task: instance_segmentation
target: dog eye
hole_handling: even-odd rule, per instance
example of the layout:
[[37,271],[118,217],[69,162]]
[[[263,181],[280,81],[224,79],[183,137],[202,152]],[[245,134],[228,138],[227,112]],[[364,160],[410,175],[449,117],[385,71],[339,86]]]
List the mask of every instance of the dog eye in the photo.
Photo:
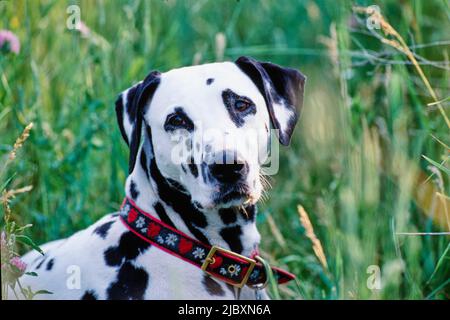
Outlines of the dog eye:
[[179,129],[185,129],[189,131],[190,132],[194,129],[194,125],[192,121],[185,113],[181,108],[176,108],[175,112],[168,115],[165,122],[164,127],[165,130],[170,132]]
[[173,116],[169,116],[166,122],[166,124],[170,125],[174,127],[182,127],[186,126],[187,122],[186,121],[182,116],[178,115],[171,115]]
[[240,112],[244,112],[245,111],[251,107],[252,107],[252,104],[250,102],[243,100],[236,100],[235,104],[234,106],[236,110]]

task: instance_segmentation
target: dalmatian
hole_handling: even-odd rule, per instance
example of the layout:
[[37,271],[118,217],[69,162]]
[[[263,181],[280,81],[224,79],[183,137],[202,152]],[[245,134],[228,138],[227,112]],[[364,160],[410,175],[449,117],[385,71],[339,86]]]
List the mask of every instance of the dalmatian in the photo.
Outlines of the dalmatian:
[[[230,251],[242,257],[251,257],[257,249],[261,238],[256,225],[257,203],[263,192],[261,177],[263,164],[273,143],[289,144],[302,107],[305,76],[297,70],[241,56],[236,61],[204,64],[175,69],[162,73],[153,70],[146,78],[120,94],[115,106],[120,132],[129,148],[129,173],[125,185],[126,198],[135,206],[167,227],[169,231],[178,232],[198,245],[215,246]],[[37,290],[45,289],[53,294],[38,295],[38,299],[98,300],[171,299],[255,299],[255,289],[245,285],[240,289],[212,273],[207,272],[183,259],[140,237],[121,220],[122,211],[106,215],[91,226],[66,238],[41,245],[44,255],[32,251],[23,256],[28,272],[35,272],[37,276],[24,275],[21,279],[22,286]],[[206,250],[196,249],[194,256],[205,259]],[[259,293],[263,299],[269,298],[263,288]],[[168,236],[160,239],[162,244],[172,239]]]

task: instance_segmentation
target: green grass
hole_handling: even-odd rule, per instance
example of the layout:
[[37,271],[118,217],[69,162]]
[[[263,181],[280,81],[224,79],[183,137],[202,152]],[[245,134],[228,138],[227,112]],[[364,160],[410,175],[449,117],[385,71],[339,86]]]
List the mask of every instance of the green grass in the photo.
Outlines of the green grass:
[[[116,95],[155,69],[162,71],[200,61],[232,60],[243,54],[301,69],[308,77],[303,114],[290,147],[282,150],[280,173],[274,177],[268,200],[262,205],[258,219],[263,240],[262,249],[272,262],[286,267],[298,276],[299,288],[292,284],[280,291],[283,298],[328,299],[448,299],[450,291],[449,236],[399,236],[398,232],[449,232],[449,219],[433,220],[433,216],[444,216],[442,198],[436,198],[436,191],[448,196],[450,192],[448,167],[450,135],[444,119],[435,106],[426,106],[433,100],[419,76],[404,54],[382,43],[367,31],[363,15],[352,16],[352,5],[372,5],[370,1],[161,1],[17,1],[5,1],[1,7],[0,29],[10,29],[20,37],[22,47],[19,55],[0,53],[0,157],[6,155],[25,125],[34,122],[32,133],[4,180],[14,175],[7,189],[33,184],[34,190],[12,201],[13,217],[21,224],[34,223],[28,234],[38,243],[66,236],[92,223],[107,212],[117,210],[122,199],[127,165],[127,150],[118,130],[113,106]],[[449,116],[450,8],[445,0],[414,1],[376,0],[384,16],[419,56],[435,63],[421,66]],[[328,270],[320,264],[300,222],[297,207],[300,203],[308,213],[327,259]],[[81,9],[81,18],[94,33],[86,39],[66,27],[68,4],[78,4]],[[369,290],[367,267],[377,265],[382,271],[382,290]],[[420,198],[417,193],[427,176],[432,195],[441,207],[426,206],[431,197]],[[216,53],[215,40],[219,31],[227,37],[224,57]],[[279,230],[271,225],[269,215]]]

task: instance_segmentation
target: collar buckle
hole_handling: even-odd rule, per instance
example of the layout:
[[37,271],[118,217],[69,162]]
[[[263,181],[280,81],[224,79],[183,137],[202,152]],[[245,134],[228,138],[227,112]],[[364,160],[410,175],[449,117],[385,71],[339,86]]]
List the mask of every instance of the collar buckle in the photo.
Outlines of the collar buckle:
[[241,255],[229,250],[216,246],[212,246],[210,250],[201,267],[202,270],[215,278],[215,274],[207,270],[207,268],[210,264],[214,264],[215,260],[214,256],[216,252],[220,252],[226,255],[230,255],[237,258],[244,260],[250,264],[247,270],[245,275],[240,283],[233,282],[232,280],[226,279],[221,278],[221,280],[234,286],[238,288],[242,288],[247,282],[256,264],[256,261],[245,256]]

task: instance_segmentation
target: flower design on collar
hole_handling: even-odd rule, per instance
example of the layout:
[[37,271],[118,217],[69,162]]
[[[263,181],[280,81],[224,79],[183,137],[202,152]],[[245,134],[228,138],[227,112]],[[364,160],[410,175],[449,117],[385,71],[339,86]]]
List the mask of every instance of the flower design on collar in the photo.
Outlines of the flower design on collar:
[[175,246],[175,242],[179,239],[178,238],[175,234],[168,234],[165,239],[165,243],[171,246]]
[[145,224],[145,219],[143,217],[139,217],[136,221],[135,223],[137,228],[142,228],[146,223]]
[[129,204],[125,204],[127,205],[124,205],[122,209],[120,210],[120,214],[123,216],[127,216],[127,215],[130,210],[131,209]]
[[198,259],[202,259],[205,255],[205,250],[201,248],[197,247],[196,247],[194,251],[192,253],[194,257]]
[[164,239],[161,235],[158,235],[156,239],[157,242],[161,244],[164,244],[165,240]]
[[225,276],[228,275],[232,277],[234,277],[238,276],[241,270],[241,266],[237,264],[232,264],[228,265],[228,268],[221,267],[219,270],[220,273]]
[[228,273],[232,276],[238,276],[241,270],[241,267],[237,264],[233,264],[231,265],[230,265],[228,269]]

